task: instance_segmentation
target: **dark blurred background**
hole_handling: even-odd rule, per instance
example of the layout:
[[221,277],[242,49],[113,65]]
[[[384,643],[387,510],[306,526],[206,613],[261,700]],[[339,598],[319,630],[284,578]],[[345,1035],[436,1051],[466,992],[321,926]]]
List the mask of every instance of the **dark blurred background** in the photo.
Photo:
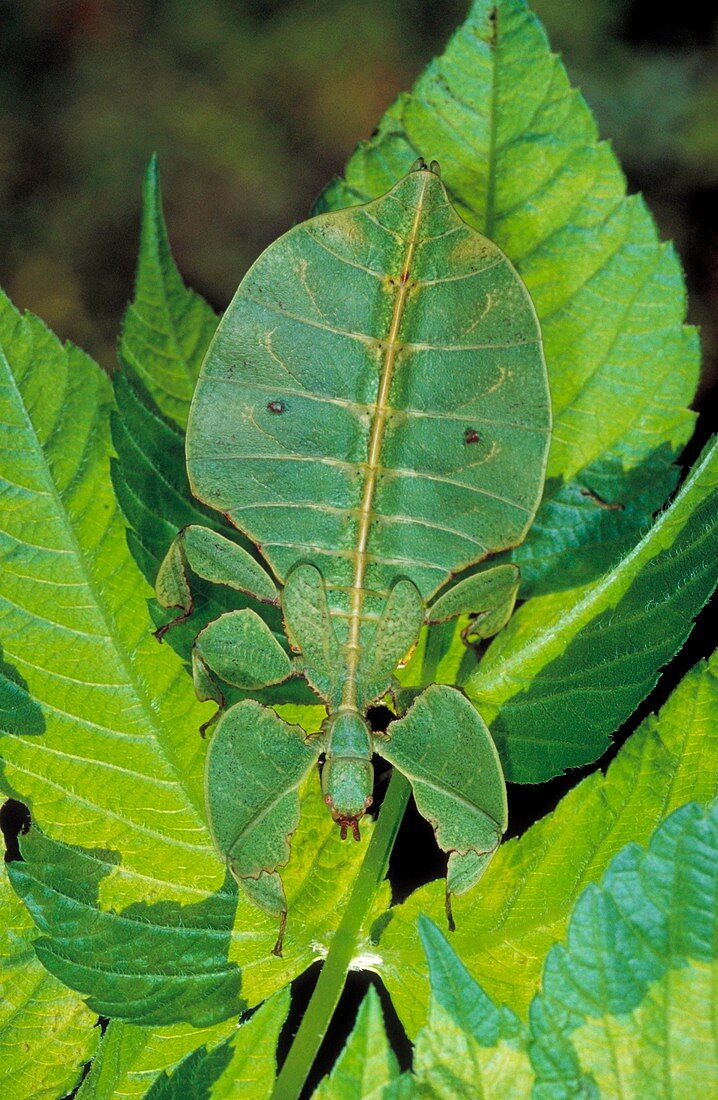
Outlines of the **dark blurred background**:
[[[1,0],[0,124],[0,282],[19,306],[34,309],[62,336],[72,338],[110,367],[121,313],[131,292],[136,252],[141,178],[151,151],[159,153],[168,220],[175,253],[186,279],[218,308],[225,306],[249,263],[275,237],[307,213],[314,198],[400,90],[407,87],[466,14],[466,0],[58,0]],[[692,319],[703,326],[707,374],[714,372],[718,340],[718,78],[715,5],[688,1],[661,12],[647,0],[536,0],[535,7],[575,81],[580,84],[627,171],[631,190],[643,189],[665,236],[674,238],[688,271]]]

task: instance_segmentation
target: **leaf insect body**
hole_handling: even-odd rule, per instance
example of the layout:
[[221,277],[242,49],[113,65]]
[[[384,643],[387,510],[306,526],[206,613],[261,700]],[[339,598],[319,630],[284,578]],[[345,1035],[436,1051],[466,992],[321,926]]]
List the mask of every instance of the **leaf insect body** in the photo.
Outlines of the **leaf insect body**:
[[[372,802],[374,751],[400,770],[411,783],[418,809],[431,822],[440,846],[448,853],[447,910],[451,924],[450,896],[466,892],[479,879],[507,828],[504,776],[493,741],[480,715],[456,687],[430,684],[383,733],[371,732],[367,709],[398,687],[393,674],[427,625],[473,614],[472,634],[484,639],[499,631],[513,612],[519,572],[511,563],[476,570],[486,557],[523,540],[541,496],[550,429],[550,406],[538,324],[528,293],[501,250],[461,221],[449,201],[436,165],[419,160],[388,194],[370,204],[312,218],[270,245],[246,275],[207,352],[193,399],[187,433],[187,465],[193,494],[222,514],[257,545],[268,568],[222,534],[194,525],[179,531],[160,568],[155,586],[160,605],[180,609],[179,623],[192,613],[191,574],[280,606],[292,659],[260,616],[248,608],[223,614],[197,634],[191,658],[198,698],[217,702],[221,713],[207,755],[205,802],[217,849],[252,900],[281,919],[275,954],[281,952],[287,905],[278,869],[289,859],[289,840],[299,820],[298,788],[323,753],[322,795],[342,835],[359,839],[359,823]],[[300,673],[327,706],[321,733],[311,736],[251,699],[226,708],[221,682],[250,691],[280,683]]]

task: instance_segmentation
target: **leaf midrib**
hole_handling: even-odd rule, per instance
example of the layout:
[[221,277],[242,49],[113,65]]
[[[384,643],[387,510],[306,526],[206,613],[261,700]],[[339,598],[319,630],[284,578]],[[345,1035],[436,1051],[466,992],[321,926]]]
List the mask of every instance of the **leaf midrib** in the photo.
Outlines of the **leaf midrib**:
[[492,55],[491,78],[491,88],[489,108],[488,156],[485,224],[484,233],[489,239],[494,240],[497,155],[498,90],[498,32],[499,6],[497,3],[493,9],[492,32],[488,43]]
[[[106,631],[111,646],[118,659],[118,663],[140,704],[149,728],[155,731],[155,742],[158,749],[178,778],[178,785],[184,793],[200,824],[205,826],[201,805],[183,781],[183,771],[174,755],[165,746],[160,735],[162,731],[155,722],[150,700],[140,686],[127,653],[117,644],[115,629],[116,625],[113,618],[101,599],[99,590],[73,526],[70,522],[64,502],[52,475],[45,451],[34,425],[4,348],[0,345],[0,354],[28,431],[40,456],[40,465],[49,489],[48,494],[54,503],[83,579],[92,597]],[[108,522],[98,542],[98,547],[110,531],[118,516],[117,503],[108,518]],[[107,400],[102,403],[108,411],[111,406],[111,401]],[[28,323],[24,319],[18,318],[18,326]],[[110,419],[105,415],[106,423]]]

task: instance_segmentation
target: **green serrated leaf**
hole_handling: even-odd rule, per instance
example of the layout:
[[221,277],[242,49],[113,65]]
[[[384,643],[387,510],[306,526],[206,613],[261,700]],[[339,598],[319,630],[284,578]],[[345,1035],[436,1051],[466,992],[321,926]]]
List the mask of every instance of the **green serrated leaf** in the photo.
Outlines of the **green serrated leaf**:
[[534,599],[521,608],[490,647],[476,671],[465,681],[464,688],[487,722],[499,750],[507,779],[516,782],[542,782],[567,768],[594,761],[608,746],[610,736],[656,684],[661,668],[677,653],[689,632],[694,617],[710,597],[718,579],[718,439],[705,449],[673,503],[659,517],[652,528],[631,552],[596,584],[571,592]]
[[[112,442],[118,458],[112,460],[112,480],[118,501],[130,526],[128,537],[133,555],[148,582],[154,584],[160,564],[178,530],[191,524],[205,525],[229,536],[231,530],[222,518],[193,499],[189,490],[184,455],[184,432],[161,413],[156,403],[131,369],[122,366],[113,376],[116,406],[112,416]],[[221,600],[229,595],[215,588],[215,598],[222,611],[231,606]],[[205,596],[201,584],[195,588],[195,595]]]
[[139,1100],[145,1096],[160,1074],[171,1074],[186,1057],[201,1046],[206,1052],[235,1032],[238,1023],[231,1019],[210,1028],[197,1028],[180,1024],[152,1029],[115,1020],[110,1022],[93,1059],[89,1073],[82,1083],[78,1093],[78,1100]]
[[[310,777],[301,794],[301,821],[294,838],[291,862],[282,875],[290,913],[281,960],[271,954],[277,935],[277,919],[237,896],[237,888],[230,876],[212,896],[196,889],[197,903],[182,904],[161,898],[148,905],[140,898],[121,908],[103,906],[103,890],[107,878],[117,873],[117,857],[109,851],[65,846],[32,829],[22,844],[24,862],[12,865],[13,885],[20,892],[43,935],[34,945],[44,964],[70,986],[80,990],[97,1013],[157,1026],[185,1018],[202,1028],[235,1014],[285,986],[327,951],[371,835],[371,827],[364,828],[361,844],[342,845],[322,798],[315,775]],[[220,868],[213,850],[208,858]]]
[[[276,923],[240,901],[214,851],[204,816],[203,773],[206,747],[196,730],[212,709],[195,702],[191,681],[178,658],[153,640],[145,605],[151,592],[130,557],[109,479],[111,390],[104,374],[76,348],[62,346],[34,317],[21,318],[4,298],[0,301],[3,442],[0,471],[5,481],[0,580],[4,619],[3,708],[3,790],[29,804],[37,827],[24,840],[26,861],[10,871],[44,933],[41,949],[46,964],[106,1014],[165,1024],[185,1018],[209,1025],[276,991],[325,951],[362,855],[362,845],[341,846],[314,781],[306,792],[300,843],[286,876],[288,898],[297,911],[288,928],[283,961],[270,955]],[[147,947],[144,956],[133,949],[140,941]]]
[[[633,472],[664,447],[676,453],[690,436],[694,416],[687,409],[697,381],[699,353],[696,331],[684,328],[685,292],[681,270],[672,247],[659,243],[652,218],[639,196],[626,197],[625,179],[609,146],[598,140],[596,126],[582,97],[570,86],[560,59],[551,52],[542,26],[523,0],[475,0],[467,19],[451,40],[444,54],[431,62],[409,94],[402,94],[385,115],[372,139],[360,145],[348,164],[344,179],[329,185],[317,208],[336,209],[381,195],[418,155],[439,159],[450,197],[467,221],[495,241],[514,262],[532,296],[541,323],[554,411],[554,430],[547,476],[601,494],[593,479],[613,470],[612,498],[641,508],[638,528],[658,505],[657,494],[637,495]],[[574,538],[573,569],[590,570],[595,547],[614,533],[574,512],[563,516],[559,530],[545,523],[533,532],[531,556],[548,561]],[[560,570],[554,570],[553,583],[562,586]]]
[[24,907],[13,892],[3,870],[0,879],[0,954],[2,961],[0,988],[0,1087],[4,1095],[15,1100],[55,1100],[71,1090],[80,1079],[83,1064],[91,1058],[99,1040],[96,1016],[91,1013],[76,994],[69,990],[41,966],[33,952],[34,926]]
[[386,1035],[380,1000],[374,987],[370,986],[359,1008],[355,1024],[329,1075],[322,1080],[312,1096],[312,1100],[385,1100],[388,1087],[399,1078],[399,1067]]
[[125,314],[119,348],[120,360],[135,371],[143,381],[163,412],[181,426],[185,425],[200,364],[218,322],[212,309],[199,295],[185,287],[172,257],[163,216],[157,162],[154,156],[148,167],[143,190],[143,212],[140,247],[134,297]]
[[121,868],[121,855],[117,852],[71,847],[49,839],[34,827],[22,843],[23,860],[9,866],[10,879],[44,936],[34,941],[35,953],[50,972],[85,995],[89,1006],[98,1014],[155,1026],[183,1019],[203,1028],[240,1012],[247,1004],[240,996],[241,972],[237,963],[229,960],[231,935],[237,904],[236,892],[229,881],[209,898],[197,890],[200,900],[184,905],[173,901],[135,901],[123,908],[103,906],[101,892],[108,879]]
[[489,1100],[531,1096],[538,1100],[572,1100],[579,1097],[656,1097],[713,1096],[718,1086],[718,1010],[715,997],[718,962],[718,800],[706,808],[692,802],[676,810],[653,834],[647,851],[630,842],[613,859],[600,885],[590,884],[581,894],[569,923],[566,945],[554,945],[546,960],[541,991],[532,1002],[528,1029],[508,1009],[496,1007],[466,970],[444,937],[426,918],[420,918],[420,931],[430,970],[431,997],[429,1021],[419,1034],[415,1049],[414,1082],[418,1096],[453,1098],[482,1096]]
[[236,1034],[208,1051],[203,1047],[192,1053],[168,1077],[165,1072],[157,1079],[146,1095],[146,1100],[185,1100],[190,1097],[194,1100],[267,1100],[272,1093],[276,1068],[276,1050],[279,1032],[285,1020],[289,1006],[289,990],[279,993],[262,1005],[250,1019],[241,1024]]
[[519,566],[521,573],[521,595],[523,599],[552,592],[575,588],[599,577],[624,557],[645,532],[653,516],[676,487],[680,470],[673,462],[670,447],[664,445],[637,465],[624,469],[621,462],[608,453],[592,463],[568,482],[553,477],[546,484],[543,499],[535,520],[523,544],[508,553],[508,558]]
[[629,843],[612,862],[600,886],[589,886],[578,901],[569,926],[566,944],[554,947],[545,962],[542,991],[531,1006],[532,1060],[537,1073],[536,1100],[567,1100],[578,1095],[675,1097],[713,1096],[718,1088],[718,1007],[715,996],[718,969],[718,802],[705,809],[693,802],[677,810],[656,830],[647,851]]
[[473,1100],[478,1096],[490,1100],[523,1100],[530,1095],[533,1074],[528,1054],[528,1028],[508,1009],[496,1007],[470,975],[443,936],[428,919],[420,917],[419,930],[428,965],[431,994],[428,1023],[419,1033],[414,1050],[414,1074],[417,1095],[438,1100]]
[[[111,417],[112,439],[117,456],[111,463],[112,480],[117,500],[129,525],[127,537],[130,550],[145,579],[153,586],[165,555],[179,530],[191,524],[209,527],[256,555],[256,548],[216,513],[206,509],[192,497],[187,478],[182,431],[161,414],[152,398],[129,368],[116,371],[113,381],[117,406]],[[194,606],[191,620],[173,627],[165,641],[189,663],[194,639],[201,628],[227,611],[248,607],[258,612],[280,640],[284,641],[279,610],[220,585],[211,585],[192,575],[191,582]],[[295,678],[288,683],[254,695],[268,703],[310,705],[317,702],[302,680]],[[153,598],[149,604],[156,626],[173,615],[160,610]],[[247,694],[229,691],[228,698],[236,702]]]
[[[555,811],[537,823],[520,838],[503,843],[474,893],[455,901],[456,931],[450,939],[471,973],[496,1002],[505,1003],[523,1017],[538,986],[543,962],[551,946],[562,938],[573,905],[584,886],[599,879],[611,859],[629,839],[646,844],[653,828],[678,806],[691,799],[708,801],[718,793],[718,656],[699,664],[684,678],[658,715],[647,718],[618,754],[604,777],[599,771],[580,782],[560,803]],[[416,927],[417,915],[424,913],[445,928],[443,882],[435,882],[416,891],[404,904],[394,908],[378,944],[371,947],[381,958],[380,972],[409,1035],[414,1035],[426,1016],[428,989]]]

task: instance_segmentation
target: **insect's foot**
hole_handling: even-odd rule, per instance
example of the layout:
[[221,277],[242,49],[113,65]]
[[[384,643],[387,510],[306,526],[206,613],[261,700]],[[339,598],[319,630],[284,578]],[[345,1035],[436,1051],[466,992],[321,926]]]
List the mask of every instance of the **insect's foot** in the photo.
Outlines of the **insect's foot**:
[[162,643],[167,632],[173,627],[187,620],[191,612],[191,610],[176,617],[169,622],[161,626],[154,631],[152,633],[159,643]]
[[287,912],[283,911],[280,916],[280,923],[278,937],[276,942],[272,950],[273,955],[281,958],[283,953],[283,944],[287,918]]
[[222,712],[222,708],[219,708],[208,720],[199,726],[199,730],[200,736],[204,739],[210,727],[214,725],[218,720]]
[[359,822],[360,818],[363,814],[358,817],[353,817],[335,816],[334,819],[340,827],[340,837],[342,841],[346,839],[349,830],[351,830],[353,838],[357,843],[361,839],[359,827]]
[[451,895],[447,889],[445,896],[445,908],[447,920],[448,930],[453,933],[456,929],[456,925],[453,915],[451,900]]

